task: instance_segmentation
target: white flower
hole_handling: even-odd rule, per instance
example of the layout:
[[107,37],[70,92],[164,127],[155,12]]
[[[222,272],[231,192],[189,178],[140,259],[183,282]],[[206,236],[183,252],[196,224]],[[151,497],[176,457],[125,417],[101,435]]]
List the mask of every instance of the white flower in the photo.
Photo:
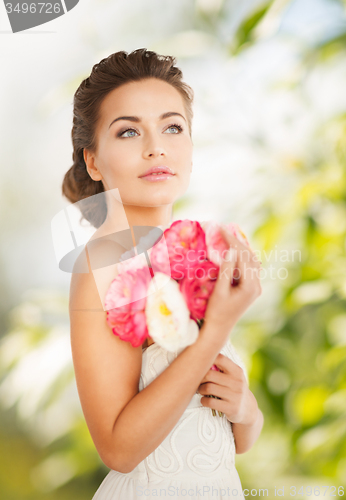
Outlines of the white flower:
[[179,351],[196,341],[199,333],[199,329],[197,324],[194,320],[190,319],[190,313],[187,307],[184,297],[180,291],[178,283],[167,275],[157,272],[151,281],[148,288],[148,293],[145,311],[148,330],[150,337],[160,346],[170,352]]

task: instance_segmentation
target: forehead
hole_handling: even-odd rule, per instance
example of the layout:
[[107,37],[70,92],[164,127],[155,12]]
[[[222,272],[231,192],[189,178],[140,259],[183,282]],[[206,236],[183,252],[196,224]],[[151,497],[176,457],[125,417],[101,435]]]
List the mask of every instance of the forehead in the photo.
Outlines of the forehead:
[[104,99],[100,107],[100,125],[101,127],[118,116],[138,116],[142,118],[156,118],[163,113],[169,111],[176,111],[186,116],[183,98],[177,89],[167,82],[154,78],[149,78],[144,80],[133,82],[129,82],[111,91]]

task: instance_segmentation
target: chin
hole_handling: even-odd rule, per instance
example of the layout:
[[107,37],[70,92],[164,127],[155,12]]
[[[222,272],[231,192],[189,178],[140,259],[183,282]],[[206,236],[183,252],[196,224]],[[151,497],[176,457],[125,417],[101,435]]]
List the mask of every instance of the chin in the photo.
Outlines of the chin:
[[141,206],[153,207],[158,206],[173,204],[179,196],[175,196],[162,194],[163,195],[157,196],[151,196],[147,198],[140,200],[137,204]]
[[154,189],[151,190],[143,196],[144,193],[141,193],[137,200],[140,200],[139,204],[146,206],[157,206],[171,204],[175,202],[185,191],[181,189],[170,189],[170,190],[162,188]]

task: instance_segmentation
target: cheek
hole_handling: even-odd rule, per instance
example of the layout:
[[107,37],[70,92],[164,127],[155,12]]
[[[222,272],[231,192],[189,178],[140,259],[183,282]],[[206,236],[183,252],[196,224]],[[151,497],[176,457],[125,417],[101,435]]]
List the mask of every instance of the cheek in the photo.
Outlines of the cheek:
[[181,163],[183,165],[190,168],[192,159],[193,150],[191,142],[186,138],[187,139],[183,138],[185,139],[181,141],[179,145],[175,145],[173,149],[173,153],[175,156]]
[[133,149],[117,147],[118,148],[111,148],[106,155],[104,165],[105,165],[106,175],[111,176],[116,176],[117,179],[121,179],[128,178],[131,174],[135,165],[135,155]]
[[180,172],[179,176],[180,180],[179,185],[179,191],[178,195],[181,196],[186,193],[187,190],[190,184],[191,173],[190,168],[189,169],[187,164],[186,167]]

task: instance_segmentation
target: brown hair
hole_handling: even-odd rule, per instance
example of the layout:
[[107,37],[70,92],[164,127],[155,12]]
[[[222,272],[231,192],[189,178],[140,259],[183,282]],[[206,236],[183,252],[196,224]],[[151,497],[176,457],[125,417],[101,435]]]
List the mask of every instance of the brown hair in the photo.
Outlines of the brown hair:
[[170,84],[178,90],[182,96],[184,103],[188,121],[190,136],[193,113],[192,106],[194,95],[192,88],[182,81],[182,72],[176,65],[176,58],[172,56],[163,56],[143,48],[129,53],[121,51],[112,54],[93,66],[90,76],[84,79],[74,94],[73,106],[73,127],[71,132],[73,148],[73,165],[65,174],[62,185],[62,194],[72,203],[78,203],[83,218],[90,222],[96,228],[100,227],[107,215],[107,208],[104,196],[89,198],[104,191],[103,181],[94,181],[90,176],[86,168],[82,149],[87,149],[92,152],[96,152],[96,127],[99,117],[100,107],[103,100],[109,92],[128,82],[139,81],[148,78],[158,78]]

